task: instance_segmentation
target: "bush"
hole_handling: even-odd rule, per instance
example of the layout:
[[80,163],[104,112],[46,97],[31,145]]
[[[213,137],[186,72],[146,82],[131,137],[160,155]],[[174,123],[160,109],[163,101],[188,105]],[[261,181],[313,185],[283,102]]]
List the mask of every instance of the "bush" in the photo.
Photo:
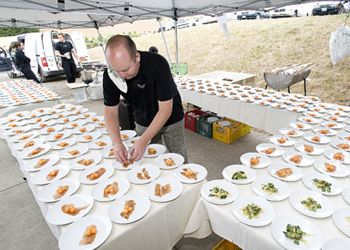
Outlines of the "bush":
[[[106,44],[106,43],[108,40],[112,35],[113,34],[109,34],[101,37],[101,38],[97,36],[98,37],[85,37],[85,43],[88,49],[100,46],[101,42],[103,43],[101,44]],[[131,37],[132,38],[141,36],[135,31],[132,32],[128,32],[128,34],[125,34],[125,32],[123,32],[123,35],[127,35]]]
[[15,36],[21,34],[27,33],[38,32],[40,31],[39,28],[0,28],[0,37],[13,36]]

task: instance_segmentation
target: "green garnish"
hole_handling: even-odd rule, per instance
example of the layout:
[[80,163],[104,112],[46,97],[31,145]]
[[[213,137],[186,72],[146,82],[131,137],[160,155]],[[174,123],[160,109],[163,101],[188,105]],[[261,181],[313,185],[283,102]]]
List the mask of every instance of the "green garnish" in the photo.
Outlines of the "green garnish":
[[242,210],[244,215],[246,215],[249,219],[256,218],[257,218],[262,211],[262,208],[253,203],[251,203],[244,207],[243,208]]
[[268,182],[270,183],[264,184],[262,184],[262,190],[268,193],[269,194],[277,193],[278,191],[278,189],[273,185],[275,184]]
[[315,212],[322,207],[317,201],[310,197],[305,198],[307,199],[301,201],[301,205],[302,204],[309,210]]
[[235,180],[247,179],[246,173],[243,171],[239,171],[235,172],[232,176],[232,179]]
[[303,231],[301,230],[300,226],[296,225],[287,224],[286,231],[283,231],[284,235],[289,239],[293,240],[293,243],[297,245],[301,244],[300,243],[300,241],[303,241],[303,236],[308,235]]
[[221,188],[216,186],[209,190],[210,192],[209,197],[216,197],[220,199],[226,199],[229,194],[229,192]]
[[313,178],[313,183],[315,186],[317,188],[323,192],[327,192],[329,193],[331,192],[331,188],[332,184],[324,180],[319,180],[315,178],[314,180]]

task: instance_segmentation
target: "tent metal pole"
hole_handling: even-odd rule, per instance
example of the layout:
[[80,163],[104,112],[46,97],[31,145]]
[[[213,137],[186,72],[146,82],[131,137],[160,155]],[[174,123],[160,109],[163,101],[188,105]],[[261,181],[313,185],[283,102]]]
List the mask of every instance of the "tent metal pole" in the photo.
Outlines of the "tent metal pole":
[[164,33],[161,22],[159,17],[157,17],[157,21],[158,21],[162,37],[166,51],[166,52],[168,59],[168,60],[171,66],[172,61],[171,63],[171,60],[167,44],[164,34]]
[[176,59],[176,74],[179,74],[179,56],[178,39],[178,32],[177,25],[178,21],[177,14],[177,10],[178,9],[174,8],[174,16],[175,32],[175,45],[176,49],[175,53]]

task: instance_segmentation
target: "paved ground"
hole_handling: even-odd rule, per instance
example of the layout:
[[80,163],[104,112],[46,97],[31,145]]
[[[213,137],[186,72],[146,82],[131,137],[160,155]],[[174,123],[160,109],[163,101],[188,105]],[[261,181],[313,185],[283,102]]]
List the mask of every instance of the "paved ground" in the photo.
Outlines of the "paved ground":
[[[0,201],[0,212],[1,216],[0,225],[0,249],[12,250],[45,249],[57,249],[57,241],[51,233],[39,209],[27,184],[23,179],[14,159],[11,155],[6,143],[4,140],[0,140]],[[255,132],[250,134],[231,145],[227,145],[217,141],[199,135],[190,131],[186,131],[186,143],[188,150],[190,162],[201,164],[207,168],[208,172],[208,180],[222,178],[221,172],[223,168],[231,164],[239,163],[239,158],[242,153],[255,150],[255,146],[265,140],[265,135]],[[183,239],[177,244],[176,248],[180,250],[209,250],[222,239],[218,236],[213,234],[207,238],[202,240],[194,239]],[[63,80],[57,80],[44,85],[60,94],[65,99],[73,98]],[[89,101],[83,104],[91,110],[102,115],[103,105],[102,101]],[[0,75],[0,80],[6,79],[5,75]]]

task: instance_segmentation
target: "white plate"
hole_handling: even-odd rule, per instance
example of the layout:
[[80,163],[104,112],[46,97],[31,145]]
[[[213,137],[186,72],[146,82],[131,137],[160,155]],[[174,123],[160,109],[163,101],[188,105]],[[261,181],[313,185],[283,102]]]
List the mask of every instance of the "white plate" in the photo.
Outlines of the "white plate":
[[[268,225],[272,222],[275,216],[275,211],[273,207],[269,202],[264,199],[260,197],[255,196],[252,196],[248,197],[240,197],[234,202],[233,207],[233,213],[236,218],[241,222],[249,226],[259,227]],[[249,219],[243,212],[243,208],[249,204],[254,204],[262,208],[262,210],[258,217]]]
[[[225,180],[213,180],[204,184],[201,189],[201,194],[202,198],[209,202],[214,204],[221,205],[232,203],[238,196],[239,192],[236,186],[233,184]],[[210,190],[215,187],[221,188],[228,192],[228,196],[224,199],[220,199],[217,197],[210,196]]]
[[[103,181],[109,178],[113,175],[114,171],[114,169],[109,163],[105,163],[103,164],[95,165],[95,166],[88,168],[81,172],[79,176],[79,179],[82,184],[95,184]],[[105,168],[106,171],[98,178],[94,180],[89,180],[86,176],[100,169],[101,168]]]
[[[329,199],[321,194],[315,191],[307,190],[299,190],[292,193],[289,198],[289,201],[293,208],[299,212],[307,216],[314,218],[326,218],[332,215],[334,211],[334,207]],[[312,211],[307,208],[301,203],[302,201],[307,199],[308,197],[313,198],[317,203],[321,205],[321,208],[316,210],[317,211]]]
[[[149,211],[151,206],[151,202],[150,201],[144,193],[134,193],[132,194],[128,194],[124,196],[121,197],[112,203],[108,210],[108,215],[110,219],[114,222],[118,224],[126,224],[134,222],[139,220],[143,218]],[[135,206],[134,210],[128,219],[125,218],[121,216],[121,212],[123,211],[125,202],[129,200],[134,200],[135,202]]]
[[336,110],[332,111],[327,112],[333,116],[337,116],[344,117],[348,116],[348,113],[346,112],[340,111],[342,110]]
[[[190,184],[201,182],[203,180],[207,177],[207,169],[201,165],[190,163],[192,164],[187,164],[180,166],[182,167],[177,168],[174,174],[175,176],[179,181],[183,183]],[[186,177],[184,174],[181,174],[187,169],[189,169],[197,173],[196,179]]]
[[[285,151],[280,147],[274,144],[270,143],[262,143],[256,146],[256,150],[260,153],[267,155],[265,156],[274,157],[278,157],[282,155]],[[274,148],[276,150],[273,153],[269,154],[262,152],[265,150],[270,148]]]
[[[93,131],[95,132],[83,133],[85,134],[78,135],[77,141],[78,140],[80,142],[91,142],[96,140],[102,136],[101,132],[99,131]],[[87,136],[91,136],[92,138],[93,139],[88,139],[84,138]]]
[[350,142],[350,133],[344,132],[345,133],[340,133],[336,135],[339,137],[339,138],[344,140]]
[[299,116],[298,121],[309,124],[316,124],[320,122],[320,120],[316,118],[311,117],[307,117],[303,116],[304,117],[300,117]]
[[[38,172],[31,177],[29,181],[34,184],[37,185],[43,185],[51,183],[61,179],[66,176],[69,172],[69,167],[64,165],[57,165],[50,168],[43,169],[43,170]],[[49,180],[48,181],[47,176],[51,171],[55,171],[53,170],[57,170],[59,171],[56,176],[56,177],[51,180]]]
[[[13,148],[19,151],[21,151],[27,149],[33,149],[37,147],[39,145],[43,144],[45,142],[43,138],[38,138],[40,139],[35,138],[37,139],[29,139],[22,142],[13,144]],[[26,149],[24,146],[28,143],[30,142],[31,142],[35,143],[31,146],[27,146]]]
[[104,158],[111,159],[115,159],[114,154],[110,156],[109,154],[111,149],[112,150],[113,150],[113,146],[112,145],[110,146],[107,147],[107,145],[102,151],[102,155]]
[[40,135],[39,134],[39,133],[35,131],[30,131],[32,132],[29,132],[21,134],[16,135],[8,138],[8,142],[9,141],[14,143],[21,142],[28,140],[29,138],[32,139]]
[[322,248],[322,250],[348,250],[350,245],[350,239],[340,238],[332,238],[327,241]]
[[[304,174],[303,181],[304,185],[308,188],[312,190],[314,190],[325,195],[327,195],[334,196],[339,194],[342,192],[342,188],[338,182],[333,178],[325,174],[315,173],[310,173],[305,175]],[[313,182],[313,179],[323,180],[328,182],[331,183],[331,192],[324,192],[316,187]]]
[[[350,153],[347,152],[343,150],[339,150],[329,149],[324,152],[324,154],[328,159],[333,160],[340,163],[348,165],[349,163],[350,165]],[[344,155],[344,160],[340,160],[334,159],[334,155],[337,153],[340,153]]]
[[[64,139],[72,135],[72,132],[69,130],[64,130],[64,131],[48,135],[46,138],[48,141],[59,141]],[[57,135],[59,134],[63,134],[61,135],[63,136],[58,139],[55,138],[56,134]]]
[[344,128],[344,125],[339,123],[328,122],[325,122],[321,123],[322,126],[329,129],[333,129],[338,130]]
[[31,130],[32,130],[32,127],[30,126],[20,126],[22,127],[6,130],[2,133],[7,136],[13,136],[21,134],[26,133]]
[[[264,154],[258,153],[246,153],[242,155],[241,154],[240,160],[242,163],[243,164],[254,169],[266,168],[267,167],[271,164],[271,160],[266,156]],[[251,161],[252,158],[256,158],[259,157],[259,164],[255,165],[251,165],[250,161]]]
[[[308,134],[304,136],[304,139],[307,141],[312,143],[321,145],[328,144],[330,141],[329,137],[324,136],[315,134]],[[316,136],[320,138],[320,141],[318,142],[312,140],[312,139],[315,135],[316,138]]]
[[[331,160],[323,160],[323,159],[315,162],[314,167],[315,169],[324,174],[326,174],[333,177],[345,177],[349,175],[349,170],[341,164],[338,162]],[[327,163],[335,166],[336,168],[337,169],[333,172],[327,172],[326,170],[325,163]]]
[[[282,146],[284,147],[293,146],[295,144],[295,140],[292,139],[287,137],[288,136],[280,135],[276,135],[271,137],[270,136],[270,141],[276,145]],[[282,138],[286,140],[284,143],[279,142],[278,140],[282,139]]]
[[[142,164],[133,168],[129,171],[127,176],[129,181],[134,184],[146,184],[151,182],[156,179],[160,176],[160,170],[156,165],[148,164]],[[141,172],[144,167],[147,170],[150,177],[149,179],[139,179],[137,176],[137,174]]]
[[[279,129],[279,132],[284,135],[289,137],[294,138],[300,137],[304,134],[303,132],[296,129],[289,129],[285,128],[283,129]],[[289,133],[293,133],[294,134],[289,134]]]
[[[89,146],[92,149],[103,149],[107,147],[111,147],[112,145],[111,140],[106,138],[99,138],[99,139],[90,143]],[[100,146],[96,143],[100,143],[98,142],[103,142],[107,144],[103,146]]]
[[[124,178],[110,178],[112,179],[107,179],[103,181],[102,181],[95,186],[92,191],[92,196],[95,200],[100,201],[111,201],[116,199],[126,194],[130,188],[130,184],[128,180]],[[118,189],[119,189],[117,193],[113,195],[109,195],[108,197],[104,197],[104,189],[109,185],[113,183],[113,182],[117,182],[118,184]]]
[[[42,202],[55,202],[72,195],[79,189],[80,185],[79,181],[78,181],[74,179],[64,179],[52,183],[47,186],[39,191],[38,194],[38,200]],[[54,197],[56,193],[56,190],[61,186],[65,186],[65,185],[69,186],[69,187],[65,194],[59,198],[55,199]]]
[[[333,136],[337,134],[337,132],[335,130],[326,128],[316,128],[313,130],[316,134],[326,136]],[[322,133],[323,132],[325,133]]]
[[[148,195],[150,199],[151,200],[155,202],[168,202],[176,199],[181,195],[183,190],[183,186],[181,182],[174,178],[167,178],[163,177],[156,180],[155,180],[146,186],[146,188]],[[171,188],[170,192],[160,197],[155,195],[155,188],[158,183],[162,186],[169,184]]]
[[[84,155],[78,157],[70,161],[69,164],[70,168],[74,170],[83,170],[88,169],[100,163],[102,159],[101,153],[97,151],[98,152],[94,151],[96,152],[91,152]],[[87,166],[77,163],[82,160],[93,160],[94,162]]]
[[[76,195],[68,197],[67,197],[54,204],[48,211],[46,215],[46,219],[48,223],[55,225],[63,225],[71,223],[78,220],[79,219],[86,215],[92,208],[94,204],[94,200],[89,196],[85,195]],[[62,210],[62,205],[73,204],[77,208],[79,208],[87,206],[87,207],[81,210],[77,215],[73,216],[74,215],[65,214]]]
[[338,122],[341,123],[345,121],[345,118],[338,116],[334,116],[335,115],[331,116],[327,116],[322,119],[324,119],[328,121],[334,122]]
[[78,118],[78,116],[70,116],[68,117],[64,117],[57,119],[57,123],[60,124],[65,124],[65,127],[67,128],[71,128],[73,127],[69,125],[72,123],[74,123],[74,120],[75,122]]
[[[45,135],[46,135],[59,132],[59,131],[63,130],[64,127],[61,125],[56,125],[52,126],[48,126],[41,129],[40,130],[40,134]],[[52,129],[54,130],[50,132],[47,130]]]
[[[50,144],[52,148],[52,149],[57,150],[61,150],[65,148],[73,146],[77,141],[76,138],[72,137],[73,138],[63,139],[58,141],[52,142]],[[67,145],[62,147],[61,145],[60,147],[60,144],[63,145],[60,143],[67,143]]]
[[[60,236],[58,241],[58,245],[61,250],[69,250],[73,249],[78,250],[87,250],[96,249],[106,241],[110,234],[112,229],[112,224],[108,217],[94,215],[90,215],[85,217],[74,223],[68,226],[65,231],[62,232]],[[81,245],[80,242],[86,230],[90,225],[95,225],[97,230],[96,237],[92,244],[86,245]]]
[[[96,128],[96,126],[92,124],[90,124],[86,125],[77,127],[72,130],[73,134],[84,134],[88,133],[92,131]],[[85,131],[82,130],[86,129],[85,130]]]
[[[324,149],[322,148],[309,143],[297,142],[294,146],[297,151],[302,152],[309,155],[315,156],[320,155],[324,153]],[[305,151],[305,146],[309,146],[313,147],[313,151],[311,152],[309,152]]]
[[[284,183],[281,181],[274,178],[268,177],[269,178],[264,177],[257,180],[252,188],[255,193],[256,194],[261,197],[267,200],[272,201],[279,201],[284,200],[288,198],[290,194],[290,190],[288,186]],[[263,190],[262,187],[268,183],[272,183],[276,188],[278,191],[275,193],[269,193]]]
[[[230,165],[223,169],[222,173],[224,178],[228,181],[237,184],[248,184],[254,181],[256,177],[256,175],[255,171],[251,169],[251,168],[244,165]],[[246,175],[247,179],[235,180],[232,179],[233,174],[239,171],[243,171]]]
[[350,126],[346,126],[345,128],[344,126],[344,129],[346,132],[350,132]]
[[[343,140],[339,139],[335,139],[331,141],[331,144],[334,148],[347,151],[348,152],[350,152],[350,141]],[[338,146],[340,144],[347,144],[349,147],[349,149],[343,149]]]
[[311,117],[318,118],[322,117],[322,114],[318,112],[314,112],[308,111],[309,112],[304,112],[303,115],[306,116]]
[[336,210],[334,214],[333,215],[333,220],[336,226],[345,234],[349,237],[350,237],[350,208],[343,208]]
[[[53,154],[46,156],[30,160],[23,162],[22,166],[23,170],[30,172],[34,172],[48,168],[56,164],[60,159],[57,155]],[[39,167],[38,162],[40,160],[48,160],[43,166]]]
[[[60,152],[60,156],[65,159],[72,159],[80,156],[83,155],[88,152],[89,149],[87,145],[83,144],[79,144],[81,145],[75,145],[64,149]],[[69,152],[73,150],[77,150],[80,152],[76,155],[71,155]]]
[[[184,157],[182,155],[174,153],[165,153],[167,154],[163,154],[157,157],[156,162],[158,166],[162,169],[166,170],[173,169],[177,168],[183,165],[184,161]],[[173,160],[174,164],[175,165],[169,166],[168,167],[165,163],[166,160]]]
[[75,118],[76,119],[69,118],[73,120],[72,121],[65,124],[65,127],[71,129],[77,129],[84,126],[89,121],[85,120],[75,120],[79,118],[76,116],[71,116]]
[[[147,146],[146,151],[145,149],[144,157],[149,158],[154,158],[159,156],[165,153],[166,151],[166,147],[160,144],[149,144],[151,145]],[[152,148],[156,150],[156,153],[154,154],[149,154],[148,151],[149,148]]]
[[[132,130],[121,130],[120,133],[122,141],[126,141],[136,136],[137,135],[136,131]],[[124,136],[126,137],[128,138],[124,138]]]
[[[293,165],[288,163],[283,163],[275,162],[271,164],[268,169],[269,173],[274,177],[281,180],[289,182],[292,182],[300,180],[303,176],[302,171],[297,167]],[[279,177],[275,172],[279,170],[284,168],[289,168],[291,169],[293,173],[290,175],[286,177]]]
[[124,166],[124,164],[116,160],[114,160],[112,164],[113,167],[118,170],[129,170],[135,167],[140,165],[141,163],[142,165],[142,161],[134,161],[133,164],[130,164],[126,166]]
[[137,137],[130,138],[130,139],[125,141],[125,145],[129,148],[132,148],[137,140],[141,137],[139,136],[135,136]]
[[[26,149],[19,153],[19,157],[23,159],[29,159],[36,158],[45,154],[51,149],[51,146],[48,144],[38,144],[38,145],[32,148],[30,148]],[[42,148],[43,150],[37,154],[35,155],[30,155],[30,153],[34,150],[39,149],[37,148]]]
[[[285,248],[289,250],[320,250],[323,244],[323,240],[322,235],[318,228],[315,226],[308,220],[303,217],[297,216],[290,216],[290,214],[286,214],[278,217],[273,220],[271,227],[271,231],[273,236],[278,243]],[[306,241],[300,241],[298,246],[290,239],[285,236],[283,232],[285,232],[288,224],[295,226],[299,226],[301,230],[308,234],[302,237]]]
[[[292,151],[286,151],[282,156],[285,161],[291,164],[295,165],[299,167],[307,167],[311,166],[314,162],[313,158],[304,153],[300,152]],[[291,156],[292,157],[296,155],[303,157],[300,163],[296,163],[290,160]]]
[[344,200],[350,205],[350,187],[348,188],[343,189],[342,194]]

